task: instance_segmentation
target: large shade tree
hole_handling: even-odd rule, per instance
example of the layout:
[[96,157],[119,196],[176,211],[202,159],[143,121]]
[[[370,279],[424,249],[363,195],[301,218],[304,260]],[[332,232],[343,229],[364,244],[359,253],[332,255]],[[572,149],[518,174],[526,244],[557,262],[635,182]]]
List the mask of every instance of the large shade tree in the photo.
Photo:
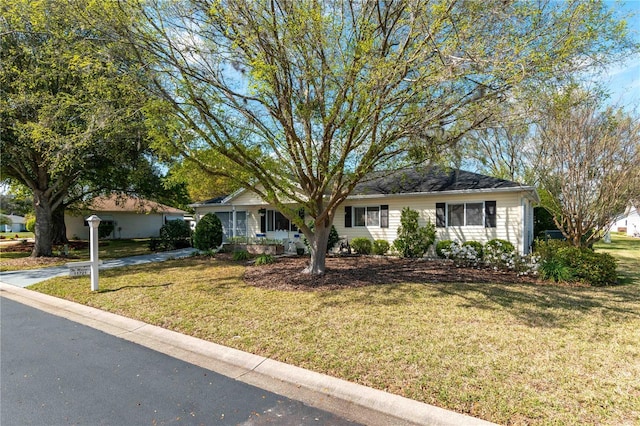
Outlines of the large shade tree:
[[[11,0],[2,2],[0,24],[0,81],[2,92],[0,99],[0,140],[2,178],[29,188],[33,195],[36,223],[33,256],[51,256],[53,242],[64,237],[64,209],[69,203],[90,193],[104,192],[115,189],[126,190],[133,181],[144,182],[139,172],[153,170],[148,157],[149,147],[141,109],[148,96],[135,83],[141,76],[140,68],[132,61],[123,60],[126,50],[112,38],[106,36],[105,25],[111,13],[99,3],[81,0],[70,2]],[[78,21],[78,9],[94,11],[99,18],[89,25]]]
[[542,205],[553,214],[555,223],[569,241],[576,246],[589,246],[602,237],[617,216],[624,211],[631,201],[640,197],[640,116],[619,107],[605,105],[600,95],[574,86],[548,96],[541,104],[536,133],[538,147],[536,169],[542,192]]
[[[158,73],[151,90],[166,101],[156,108],[178,118],[179,125],[173,126],[172,148],[212,173],[231,177],[279,209],[300,228],[310,243],[311,261],[306,271],[315,274],[324,273],[327,240],[335,213],[357,183],[373,170],[413,159],[426,161],[443,146],[457,142],[466,132],[481,125],[514,87],[541,85],[561,72],[616,59],[627,47],[623,24],[616,23],[602,2],[402,0],[396,1],[217,0],[137,1],[120,1],[125,15],[138,23],[123,22],[122,31],[138,49],[140,60]],[[225,158],[226,164],[208,162],[198,154],[211,148]],[[313,228],[296,215],[300,205],[313,220]]]

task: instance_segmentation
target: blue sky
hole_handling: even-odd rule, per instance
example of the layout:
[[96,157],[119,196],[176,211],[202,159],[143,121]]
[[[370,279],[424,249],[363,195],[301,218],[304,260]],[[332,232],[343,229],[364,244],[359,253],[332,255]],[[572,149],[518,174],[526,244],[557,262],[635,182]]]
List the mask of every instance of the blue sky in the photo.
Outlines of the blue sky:
[[[611,101],[615,103],[620,103],[626,106],[636,106],[640,107],[640,53],[634,57],[621,64],[616,65],[610,68],[607,74],[604,78],[604,81],[611,93]],[[628,20],[628,25],[636,40],[640,40],[640,0],[628,0],[622,4],[612,1],[607,2],[613,8],[624,14],[631,12],[635,14],[633,18]]]

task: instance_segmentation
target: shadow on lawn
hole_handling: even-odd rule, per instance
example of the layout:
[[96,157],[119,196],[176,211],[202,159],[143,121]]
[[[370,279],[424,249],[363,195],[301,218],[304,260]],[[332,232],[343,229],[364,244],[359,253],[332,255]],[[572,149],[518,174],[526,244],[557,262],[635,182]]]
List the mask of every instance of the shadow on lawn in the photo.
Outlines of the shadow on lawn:
[[98,289],[98,293],[108,293],[132,289],[139,289],[154,288],[167,287],[173,285],[173,283],[163,283],[165,284],[143,285],[127,285],[116,288],[110,289]]
[[564,287],[549,285],[539,285],[523,284],[511,286],[496,284],[450,284],[442,285],[424,284],[435,289],[443,296],[456,296],[462,298],[465,302],[458,306],[480,309],[505,309],[527,325],[537,327],[561,327],[575,320],[576,315],[590,314],[597,310],[612,320],[634,317],[640,317],[640,297],[637,286],[624,286],[600,288],[570,287]]
[[[438,261],[409,261],[394,259],[363,259],[340,260],[329,263],[327,273],[323,276],[310,279],[308,275],[300,274],[302,263],[291,262],[270,267],[248,268],[244,279],[251,285],[287,291],[317,291],[324,306],[349,308],[358,305],[385,305],[409,308],[417,303],[429,303],[431,299],[449,297],[451,306],[487,310],[503,309],[527,325],[537,327],[561,327],[575,320],[576,315],[587,314],[599,311],[607,318],[613,320],[640,316],[640,293],[637,285],[624,285],[609,287],[573,287],[545,283],[529,278],[487,269],[460,268]],[[354,290],[347,294],[335,290]]]

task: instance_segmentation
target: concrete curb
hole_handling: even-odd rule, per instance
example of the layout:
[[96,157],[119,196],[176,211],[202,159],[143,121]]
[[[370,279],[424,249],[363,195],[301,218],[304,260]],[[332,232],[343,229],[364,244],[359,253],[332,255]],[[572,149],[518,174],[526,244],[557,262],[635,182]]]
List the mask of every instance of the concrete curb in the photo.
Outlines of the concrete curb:
[[370,425],[492,425],[492,423],[392,394],[266,358],[223,346],[76,303],[0,282],[0,296],[88,326],[235,379],[334,413],[351,420]]

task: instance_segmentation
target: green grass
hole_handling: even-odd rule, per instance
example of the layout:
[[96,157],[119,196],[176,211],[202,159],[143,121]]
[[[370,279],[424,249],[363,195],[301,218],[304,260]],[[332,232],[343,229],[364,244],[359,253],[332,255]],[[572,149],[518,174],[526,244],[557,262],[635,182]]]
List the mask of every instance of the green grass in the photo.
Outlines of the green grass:
[[595,250],[599,252],[609,253],[617,259],[620,279],[621,283],[626,284],[632,284],[630,283],[640,284],[640,239],[627,236],[621,233],[612,233],[612,242],[608,244],[601,241],[595,245]]
[[[99,258],[104,259],[110,259],[149,254],[149,239],[124,239],[122,240],[109,240],[101,242],[99,246]],[[88,259],[90,258],[88,247],[87,249],[79,252],[79,255]]]
[[[242,279],[244,267],[236,263],[196,258],[104,271],[100,279],[101,292],[91,293],[88,277],[54,279],[31,287],[35,290],[65,298],[246,351],[503,424],[640,424],[640,280],[630,281],[627,285],[601,288],[571,287],[554,285],[438,283],[379,285],[352,289],[301,292],[261,289],[246,285]],[[622,267],[635,267],[640,261],[640,240],[617,239],[605,248],[621,259]],[[637,272],[625,271],[632,278]]]
[[[0,240],[5,239],[9,240],[12,239],[30,239],[34,238],[34,234],[31,232],[0,232]],[[17,234],[18,238],[15,238]]]
[[[68,257],[62,256],[64,250],[64,246],[55,246],[53,251],[56,259],[48,259],[48,263],[44,265],[36,261],[17,264],[10,261],[13,259],[25,258],[30,256],[30,251],[12,251],[11,246],[1,247],[0,256],[0,271],[21,270],[39,268],[49,266],[61,265],[71,261],[89,260],[90,256],[88,244],[86,248],[78,249],[70,249]],[[148,254],[150,253],[149,246],[149,239],[124,239],[122,240],[108,240],[100,241],[99,246],[98,255],[99,259],[103,260]]]

